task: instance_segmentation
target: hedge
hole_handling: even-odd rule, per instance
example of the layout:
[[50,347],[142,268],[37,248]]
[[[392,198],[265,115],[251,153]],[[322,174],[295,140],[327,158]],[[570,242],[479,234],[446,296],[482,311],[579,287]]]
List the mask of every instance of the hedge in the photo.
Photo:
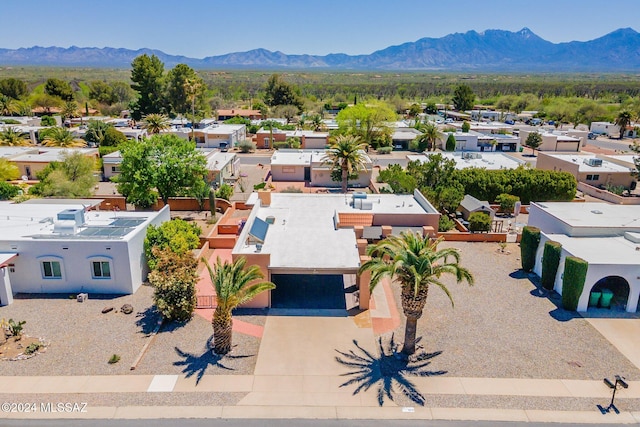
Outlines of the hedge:
[[540,229],[536,227],[525,226],[523,229],[520,246],[521,248],[521,255],[522,269],[527,272],[532,271],[535,265],[536,252],[540,241]]
[[542,271],[541,282],[544,289],[553,290],[561,255],[562,244],[554,241],[546,241],[544,247],[542,266]]
[[454,151],[456,147],[456,140],[454,135],[450,133],[446,141],[445,148],[446,151]]
[[570,256],[565,259],[565,263],[562,286],[562,303],[565,310],[575,311],[577,308],[579,299],[583,290],[588,268],[588,263],[584,260],[580,258]]

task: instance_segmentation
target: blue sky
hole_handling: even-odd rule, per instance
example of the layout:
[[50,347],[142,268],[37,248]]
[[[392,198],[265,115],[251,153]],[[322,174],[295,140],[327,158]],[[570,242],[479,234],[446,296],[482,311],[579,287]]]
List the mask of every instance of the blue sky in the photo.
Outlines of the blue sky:
[[473,30],[500,29],[516,31],[526,26],[542,38],[555,42],[594,39],[623,26],[640,30],[638,20],[640,5],[638,0],[464,0],[448,1],[418,0],[413,2],[374,0],[325,0],[312,2],[303,0],[243,0],[239,1],[201,0],[33,0],[27,1],[7,0],[2,2],[0,18],[0,48],[43,46],[117,47],[135,49],[146,47],[158,49],[167,53],[198,58],[260,48],[292,54],[306,53],[323,55],[330,53],[367,54],[386,47],[427,37],[439,37],[452,33]]

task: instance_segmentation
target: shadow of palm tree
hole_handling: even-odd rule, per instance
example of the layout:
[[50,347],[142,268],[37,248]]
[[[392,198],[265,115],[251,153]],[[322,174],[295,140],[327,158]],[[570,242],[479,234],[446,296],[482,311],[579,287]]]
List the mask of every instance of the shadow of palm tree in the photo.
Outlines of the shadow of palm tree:
[[198,384],[210,366],[233,372],[236,369],[226,366],[223,362],[223,360],[239,359],[251,357],[254,355],[219,355],[214,353],[212,350],[213,335],[207,341],[205,352],[199,355],[188,353],[183,351],[177,347],[173,347],[178,355],[184,359],[173,363],[174,366],[183,366],[182,371],[187,379],[197,374],[196,384]]
[[385,396],[392,402],[396,393],[396,389],[405,396],[418,405],[424,406],[425,398],[407,377],[412,376],[424,377],[444,375],[448,371],[428,371],[423,369],[430,364],[432,359],[441,354],[441,351],[430,353],[422,352],[414,355],[409,358],[399,352],[399,346],[395,342],[392,334],[389,344],[385,347],[380,337],[378,341],[379,356],[375,355],[360,346],[356,340],[352,341],[357,349],[346,352],[335,350],[341,355],[335,357],[338,362],[352,369],[350,372],[340,375],[353,377],[339,386],[343,387],[357,385],[353,393],[355,395],[362,391],[366,392],[372,387],[377,386],[377,398],[379,405],[383,405]]

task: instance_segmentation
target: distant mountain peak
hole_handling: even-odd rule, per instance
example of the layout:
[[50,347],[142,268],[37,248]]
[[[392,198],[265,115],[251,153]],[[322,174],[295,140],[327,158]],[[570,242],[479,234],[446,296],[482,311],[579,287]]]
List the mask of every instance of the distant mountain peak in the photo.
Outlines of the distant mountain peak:
[[176,55],[170,55],[158,50],[146,48],[137,49],[82,47],[72,46],[68,48],[35,46],[30,48],[0,49],[0,66],[11,65],[118,67],[128,68],[135,57],[143,53],[156,54],[168,69],[179,63],[185,63],[193,68],[226,69],[329,69],[385,71],[421,70],[491,72],[497,71],[526,72],[602,72],[637,71],[640,67],[640,34],[631,28],[621,28],[594,40],[583,42],[552,43],[540,37],[525,27],[515,32],[496,29],[450,34],[440,38],[422,38],[418,40],[384,48],[367,55],[351,55],[336,53],[322,56],[305,54],[288,55],[278,50],[272,51],[262,48],[197,59]]

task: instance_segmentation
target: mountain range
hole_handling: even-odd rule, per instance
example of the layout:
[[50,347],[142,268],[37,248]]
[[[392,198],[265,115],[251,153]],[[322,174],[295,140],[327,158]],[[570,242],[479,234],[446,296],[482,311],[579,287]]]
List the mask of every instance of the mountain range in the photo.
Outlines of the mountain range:
[[182,62],[196,69],[277,69],[416,71],[530,72],[638,72],[640,68],[640,33],[630,28],[619,29],[594,40],[579,42],[552,43],[541,38],[526,27],[519,31],[489,30],[482,32],[471,31],[452,34],[439,38],[423,38],[419,40],[385,48],[366,55],[331,54],[325,55],[292,55],[260,49],[207,57],[201,59],[170,55],[158,50],[148,49],[131,50],[119,48],[68,47],[36,47],[13,49],[0,49],[0,66],[79,66],[121,68],[129,68],[134,57],[144,54],[156,54],[168,68]]

